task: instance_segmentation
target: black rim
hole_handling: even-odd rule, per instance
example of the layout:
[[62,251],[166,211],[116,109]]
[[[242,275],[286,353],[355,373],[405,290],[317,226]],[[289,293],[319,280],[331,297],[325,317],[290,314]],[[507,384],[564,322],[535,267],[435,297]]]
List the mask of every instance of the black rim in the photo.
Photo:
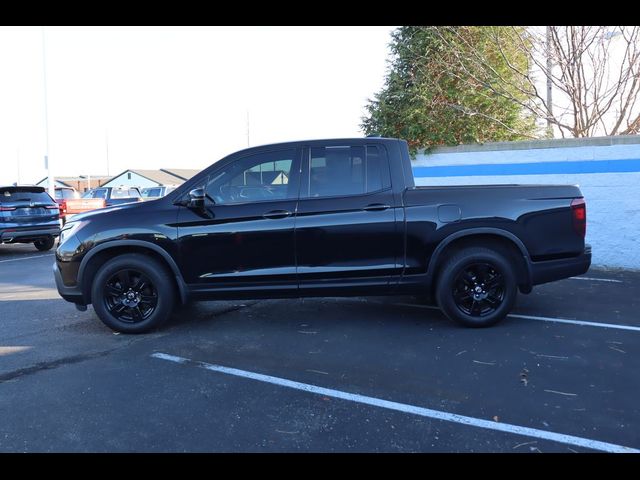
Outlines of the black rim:
[[453,286],[453,295],[454,301],[458,309],[467,315],[475,317],[484,317],[492,314],[502,305],[505,295],[505,284],[504,277],[492,264],[480,262],[471,264],[464,267],[458,274],[455,279]]
[[133,269],[124,269],[117,272],[106,282],[103,290],[105,306],[112,316],[125,323],[139,323],[149,318],[156,309],[158,301],[158,294],[157,290],[149,278],[140,271]]

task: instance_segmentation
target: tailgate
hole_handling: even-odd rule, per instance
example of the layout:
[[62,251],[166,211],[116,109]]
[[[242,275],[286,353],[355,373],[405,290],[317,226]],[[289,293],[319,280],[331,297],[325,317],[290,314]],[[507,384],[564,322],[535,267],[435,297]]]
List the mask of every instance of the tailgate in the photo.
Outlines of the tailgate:
[[105,207],[105,199],[100,199],[83,198],[79,199],[70,199],[66,201],[66,206],[67,214],[76,214],[88,211]]

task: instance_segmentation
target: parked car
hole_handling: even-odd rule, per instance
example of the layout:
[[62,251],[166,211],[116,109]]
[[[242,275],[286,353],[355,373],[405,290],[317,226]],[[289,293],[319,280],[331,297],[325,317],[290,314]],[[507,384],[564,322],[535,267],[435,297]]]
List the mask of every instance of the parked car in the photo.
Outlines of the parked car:
[[80,194],[72,187],[55,187],[55,199],[59,206],[59,215],[63,225],[66,221],[67,209],[67,201],[73,199],[80,199]]
[[175,190],[178,186],[172,185],[171,186],[167,186],[147,187],[142,189],[141,194],[144,201],[154,200],[160,198],[161,198]]
[[93,189],[85,193],[81,198],[104,199],[106,207],[123,204],[124,203],[137,202],[142,201],[142,196],[140,190],[136,187],[121,186],[117,187],[101,187]]
[[160,200],[81,214],[64,227],[53,273],[61,296],[84,310],[91,303],[100,319],[112,329],[128,333],[143,332],[161,325],[170,315],[175,304],[194,299],[219,299],[418,294],[431,295],[449,318],[469,327],[491,326],[505,317],[514,305],[518,291],[529,294],[532,286],[585,273],[591,263],[591,247],[585,244],[586,204],[577,185],[514,185],[415,187],[407,143],[399,139],[366,138],[362,139],[319,140],[268,145],[240,151],[222,159]]
[[88,191],[83,194],[81,198],[67,201],[67,218],[82,213],[115,205],[126,203],[142,201],[142,197],[138,188],[134,187],[100,187]]
[[54,245],[56,237],[60,234],[59,213],[59,206],[43,188],[38,186],[0,186],[0,243],[33,243],[36,248],[41,251],[50,250]]

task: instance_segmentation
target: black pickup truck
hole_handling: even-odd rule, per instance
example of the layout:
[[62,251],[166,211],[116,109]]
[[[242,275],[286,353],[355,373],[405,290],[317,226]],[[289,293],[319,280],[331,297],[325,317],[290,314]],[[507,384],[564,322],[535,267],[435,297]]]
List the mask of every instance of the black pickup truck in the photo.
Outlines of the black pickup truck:
[[194,299],[286,298],[310,296],[356,296],[414,294],[431,296],[448,317],[470,327],[489,326],[504,318],[513,307],[518,291],[528,294],[534,285],[582,274],[588,270],[591,260],[591,247],[585,245],[586,205],[578,186],[522,185],[415,187],[407,144],[399,139],[365,138],[303,141],[270,145],[243,150],[220,160],[158,201],[117,206],[76,216],[63,228],[53,270],[60,295],[83,311],[90,302],[105,325],[122,332],[137,333],[157,327],[169,317],[174,305]]

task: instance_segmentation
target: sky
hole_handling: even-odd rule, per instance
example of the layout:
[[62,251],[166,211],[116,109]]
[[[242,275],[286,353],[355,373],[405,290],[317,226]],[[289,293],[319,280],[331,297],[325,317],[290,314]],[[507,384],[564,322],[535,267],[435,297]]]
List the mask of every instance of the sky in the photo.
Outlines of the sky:
[[[247,111],[250,146],[289,140],[362,136],[360,125],[367,100],[382,88],[392,27],[367,27],[44,27],[49,146],[48,150],[53,176],[117,174],[127,169],[204,168],[225,155],[247,147]],[[0,27],[0,184],[35,183],[46,176],[44,158],[46,147],[43,60],[43,27]]]

